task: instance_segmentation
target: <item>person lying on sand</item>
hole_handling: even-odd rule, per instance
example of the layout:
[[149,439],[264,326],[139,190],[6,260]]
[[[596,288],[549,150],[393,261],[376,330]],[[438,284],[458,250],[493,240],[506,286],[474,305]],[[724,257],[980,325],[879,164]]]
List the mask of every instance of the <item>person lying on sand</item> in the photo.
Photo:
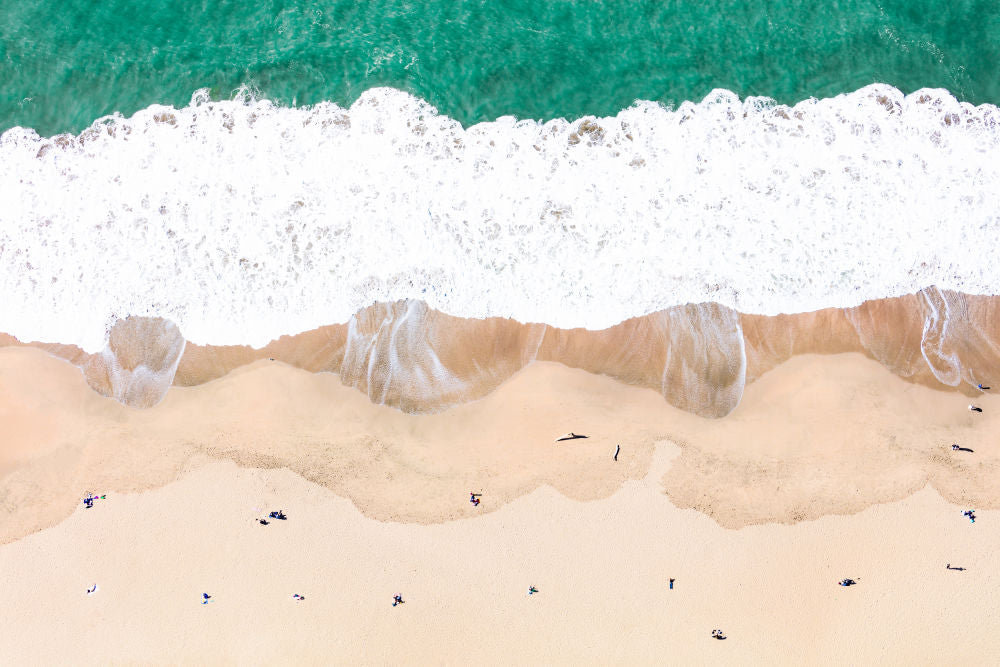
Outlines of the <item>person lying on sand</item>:
[[404,601],[399,594],[398,596],[398,594],[393,597],[393,601],[392,606],[394,607],[398,605],[398,604],[402,604],[405,602]]
[[301,601],[305,599],[304,596],[302,596],[296,593],[297,594],[293,594],[293,599],[295,599],[297,601]]
[[537,588],[533,586],[529,586],[528,593],[529,595],[533,595],[533,594],[538,592]]
[[287,516],[280,509],[279,511],[270,513],[268,517],[281,520],[286,520]]
[[844,586],[846,587],[854,585],[858,582],[852,579],[845,579],[839,582],[838,582],[840,586]]
[[713,629],[711,635],[715,639],[722,640],[726,639],[725,635],[721,629]]
[[98,588],[96,582],[92,587],[87,589],[86,593],[89,595],[97,591]]

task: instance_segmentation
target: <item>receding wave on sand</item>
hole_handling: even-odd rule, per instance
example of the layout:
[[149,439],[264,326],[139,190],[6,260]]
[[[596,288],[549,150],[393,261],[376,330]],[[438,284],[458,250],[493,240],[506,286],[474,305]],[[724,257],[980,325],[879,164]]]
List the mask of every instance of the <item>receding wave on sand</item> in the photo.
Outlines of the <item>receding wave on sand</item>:
[[[374,402],[412,413],[432,413],[485,396],[518,371],[535,361],[552,361],[658,391],[670,405],[703,417],[723,417],[738,407],[746,385],[796,354],[859,352],[875,360],[900,377],[934,388],[974,392],[978,383],[988,384],[1000,375],[1000,297],[973,296],[931,287],[912,295],[866,302],[857,308],[831,308],[809,313],[771,316],[742,314],[715,303],[680,306],[629,320],[605,330],[566,329],[499,318],[475,319],[454,317],[432,309],[419,300],[375,304],[358,312],[348,322],[280,338],[259,349],[243,346],[203,346],[186,343],[182,332],[170,321],[132,316],[113,325],[105,350],[91,355],[72,345],[32,344],[79,367],[93,390],[133,407],[150,407],[162,400],[170,386],[193,386],[208,382],[256,360],[272,359],[315,373],[337,373],[344,385],[357,389]],[[21,345],[15,338],[0,335],[0,345]]]

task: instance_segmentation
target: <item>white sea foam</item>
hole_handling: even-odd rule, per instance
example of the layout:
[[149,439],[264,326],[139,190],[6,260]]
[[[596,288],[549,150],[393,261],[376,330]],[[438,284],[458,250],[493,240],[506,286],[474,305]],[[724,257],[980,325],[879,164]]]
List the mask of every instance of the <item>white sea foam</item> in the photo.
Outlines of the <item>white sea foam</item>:
[[91,352],[103,349],[110,323],[129,314],[168,317],[195,343],[262,345],[274,337],[344,320],[374,301],[418,297],[439,309],[461,316],[506,316],[560,326],[598,328],[679,303],[715,301],[746,312],[777,313],[857,304],[866,299],[909,293],[932,284],[971,293],[996,293],[1000,269],[992,254],[1000,242],[1000,115],[997,107],[960,104],[944,90],[922,90],[907,96],[888,86],[874,85],[850,94],[789,107],[721,91],[672,111],[643,101],[611,118],[539,123],[506,117],[466,129],[408,93],[373,88],[347,110],[326,102],[311,108],[280,108],[264,100],[211,101],[201,92],[183,109],[153,106],[128,119],[108,116],[79,135],[44,139],[29,129],[9,129],[0,141],[0,329],[24,339],[74,343]]

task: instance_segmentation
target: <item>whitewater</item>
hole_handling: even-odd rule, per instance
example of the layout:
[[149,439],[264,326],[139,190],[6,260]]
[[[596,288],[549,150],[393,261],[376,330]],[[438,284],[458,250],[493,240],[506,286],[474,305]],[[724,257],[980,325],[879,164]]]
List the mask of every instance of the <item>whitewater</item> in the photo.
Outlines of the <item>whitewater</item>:
[[943,89],[926,89],[907,94],[877,83],[852,93],[786,106],[721,90],[672,110],[643,100],[611,117],[541,122],[507,117],[465,128],[420,99],[391,88],[370,89],[346,110],[332,103],[283,108],[241,89],[233,100],[214,100],[199,90],[186,108],[152,106],[129,117],[103,117],[80,134],[43,138],[29,128],[11,128],[0,137],[0,330],[26,340],[75,344],[92,353],[103,349],[113,322],[130,315],[163,317],[176,323],[186,339],[198,343],[262,346],[272,339],[347,319],[373,302],[417,298],[446,313],[467,317],[499,316],[569,328],[600,328],[678,304],[716,302],[746,313],[800,312],[915,292],[930,285],[972,294],[995,294],[1000,275],[992,250],[1000,245],[1000,114],[996,106],[961,103]]

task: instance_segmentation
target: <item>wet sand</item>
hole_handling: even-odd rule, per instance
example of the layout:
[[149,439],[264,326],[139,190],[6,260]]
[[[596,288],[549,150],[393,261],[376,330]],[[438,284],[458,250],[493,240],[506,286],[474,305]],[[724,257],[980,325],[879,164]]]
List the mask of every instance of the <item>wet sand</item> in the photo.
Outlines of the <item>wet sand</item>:
[[[975,396],[975,384],[1000,377],[1000,297],[970,295],[929,287],[916,294],[867,302],[857,307],[778,316],[744,315],[715,303],[689,304],[634,318],[602,331],[568,330],[498,318],[464,319],[434,311],[421,301],[377,303],[355,314],[350,321],[280,338],[264,347],[193,345],[172,322],[140,317],[121,319],[110,330],[107,348],[93,355],[69,345],[30,343],[78,366],[94,391],[134,407],[150,407],[163,399],[170,386],[193,386],[209,382],[252,362],[272,358],[308,371],[337,373],[342,383],[361,392],[373,402],[416,414],[437,412],[487,395],[519,370],[536,361],[552,361],[658,391],[669,404],[704,417],[724,417],[738,406],[746,386],[795,355],[856,352],[871,358],[907,381]],[[0,347],[25,344],[0,333]]]

